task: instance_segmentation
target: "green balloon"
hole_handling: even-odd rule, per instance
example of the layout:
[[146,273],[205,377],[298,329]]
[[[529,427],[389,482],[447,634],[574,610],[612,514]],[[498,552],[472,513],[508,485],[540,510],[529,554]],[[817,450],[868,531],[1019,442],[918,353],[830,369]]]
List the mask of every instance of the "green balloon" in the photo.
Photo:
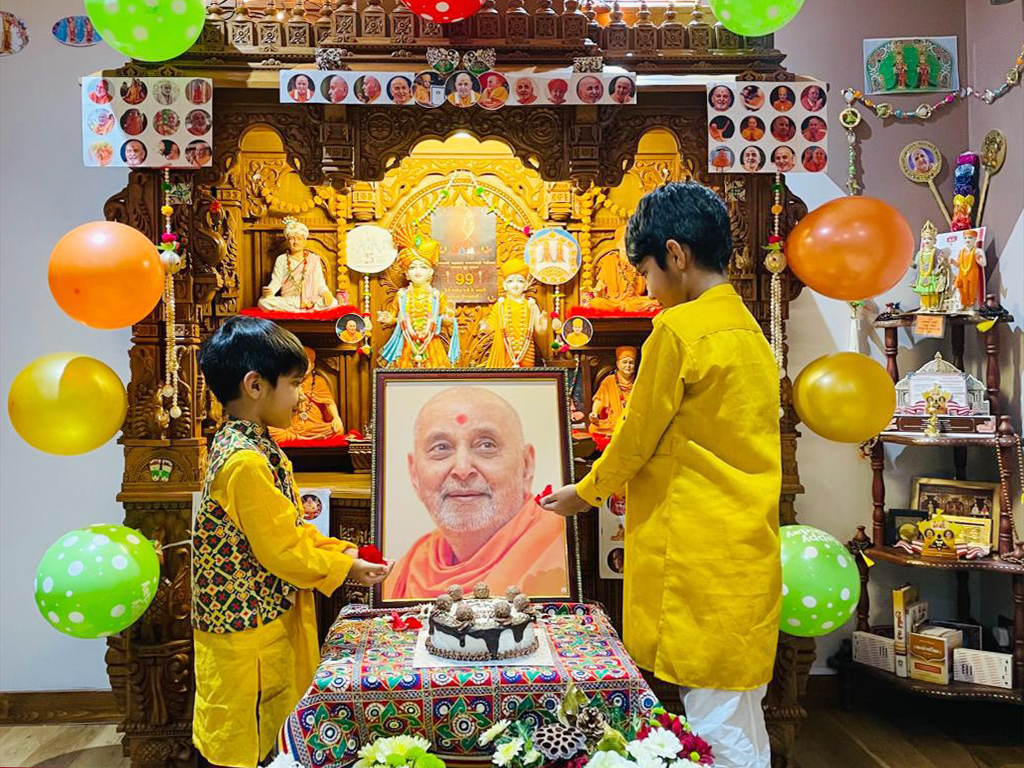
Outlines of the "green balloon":
[[835,537],[819,529],[804,525],[791,525],[780,528],[783,589],[781,617],[781,629],[788,634],[803,637],[815,637],[827,634],[841,627],[854,613],[860,596],[860,576],[854,557]]
[[802,8],[805,0],[710,0],[710,6],[716,18],[728,29],[740,35],[748,37],[759,37],[775,32],[790,22]]
[[85,9],[94,27],[111,47],[134,59],[145,61],[164,61],[176,57],[189,49],[199,37],[204,26],[206,13],[204,0],[84,0]]
[[154,545],[139,532],[125,526],[112,524],[95,524],[66,533],[45,552],[37,568],[34,590],[38,609],[50,625],[63,633],[80,638],[104,637],[122,631],[141,617],[155,596],[159,580],[160,568]]

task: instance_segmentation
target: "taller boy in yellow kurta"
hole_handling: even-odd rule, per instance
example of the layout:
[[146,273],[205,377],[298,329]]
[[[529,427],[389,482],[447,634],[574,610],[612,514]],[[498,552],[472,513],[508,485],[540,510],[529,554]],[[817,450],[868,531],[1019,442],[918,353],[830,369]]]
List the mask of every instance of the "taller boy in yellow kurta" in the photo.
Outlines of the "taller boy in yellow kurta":
[[613,493],[626,488],[624,643],[638,665],[681,687],[689,719],[714,748],[717,767],[769,768],[770,752],[760,704],[771,676],[778,635],[781,594],[778,506],[781,484],[778,374],[768,342],[724,274],[732,251],[726,208],[711,191],[697,184],[671,184],[645,196],[630,223],[626,238],[630,259],[645,274],[652,293],[667,308],[654,319],[653,332],[643,347],[639,370],[626,411],[606,450],[585,479],[541,501],[544,507],[567,515],[602,503]]
[[193,723],[193,742],[210,763],[220,766],[255,766],[272,748],[278,730],[310,682],[319,659],[312,588],[329,595],[348,577],[367,584],[382,580],[389,568],[360,561],[354,544],[326,537],[302,520],[290,462],[271,437],[267,427],[287,427],[304,396],[300,386],[309,363],[297,338],[268,321],[236,316],[225,323],[203,348],[200,360],[206,380],[230,416],[212,442],[203,497],[193,530],[192,621],[194,632],[196,688]]

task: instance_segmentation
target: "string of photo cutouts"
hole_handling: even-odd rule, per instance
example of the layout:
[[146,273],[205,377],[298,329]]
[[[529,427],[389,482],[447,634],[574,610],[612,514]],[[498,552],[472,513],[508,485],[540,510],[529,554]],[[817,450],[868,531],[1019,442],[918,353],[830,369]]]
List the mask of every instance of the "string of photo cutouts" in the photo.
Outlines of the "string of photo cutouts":
[[846,186],[850,195],[857,195],[862,189],[857,179],[858,139],[855,130],[862,121],[862,115],[856,104],[861,104],[882,120],[883,127],[892,124],[883,122],[891,118],[897,121],[928,120],[954,102],[972,97],[990,105],[1006,94],[1011,88],[1019,84],[1024,66],[1024,43],[1014,63],[1008,70],[1003,83],[994,90],[990,89],[980,90],[969,86],[960,88],[957,92],[947,94],[933,104],[923,102],[911,111],[895,108],[888,102],[877,102],[867,97],[858,89],[846,88],[842,93],[848,106],[839,114],[840,122],[846,131],[848,146],[848,173]]
[[[164,219],[164,230],[161,236],[160,257],[165,269],[164,305],[165,323],[165,380],[163,386],[157,391],[157,404],[156,419],[161,428],[166,428],[172,420],[181,416],[182,410],[178,403],[180,359],[183,348],[177,345],[175,326],[176,319],[175,310],[174,275],[180,271],[184,262],[177,250],[179,244],[178,237],[172,230],[172,218],[174,211],[171,201],[172,188],[169,168],[164,168],[161,186],[163,201],[160,211]],[[164,407],[164,400],[170,400],[170,409]]]
[[770,291],[770,342],[773,354],[781,376],[784,375],[784,363],[782,317],[782,282],[781,275],[787,265],[783,242],[780,232],[780,222],[782,210],[783,177],[780,172],[776,172],[772,185],[773,203],[770,210],[772,216],[771,223],[771,232],[768,237],[767,252],[764,262],[766,267],[771,274]]

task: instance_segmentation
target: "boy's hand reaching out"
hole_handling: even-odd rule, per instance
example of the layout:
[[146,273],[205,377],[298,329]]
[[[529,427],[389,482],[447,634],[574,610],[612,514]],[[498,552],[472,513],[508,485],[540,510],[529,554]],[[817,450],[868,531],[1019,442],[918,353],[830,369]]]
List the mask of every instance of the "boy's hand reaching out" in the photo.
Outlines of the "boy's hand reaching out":
[[354,556],[349,573],[348,578],[353,581],[365,586],[370,586],[382,582],[390,573],[394,564],[393,562],[388,562],[384,564],[372,563]]
[[547,510],[566,517],[573,516],[591,509],[591,505],[577,494],[575,484],[571,484],[553,492],[540,500],[540,506]]

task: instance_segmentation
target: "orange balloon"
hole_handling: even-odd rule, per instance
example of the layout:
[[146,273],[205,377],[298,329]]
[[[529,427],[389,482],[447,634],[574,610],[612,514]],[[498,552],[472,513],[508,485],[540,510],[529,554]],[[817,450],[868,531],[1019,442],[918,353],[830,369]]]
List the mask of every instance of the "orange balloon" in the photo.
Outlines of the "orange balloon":
[[93,328],[114,329],[130,326],[146,317],[161,299],[164,286],[164,269],[156,247],[144,234],[132,227],[115,222],[97,221],[78,226],[69,232],[57,243],[50,256],[48,277],[51,293],[62,310],[75,319]]
[[895,208],[880,200],[868,197],[845,197],[828,202],[805,216],[791,232],[786,242],[786,254],[790,268],[804,284],[827,297],[848,301],[857,301],[875,297],[896,285],[910,267],[914,252],[914,237],[908,222]]

